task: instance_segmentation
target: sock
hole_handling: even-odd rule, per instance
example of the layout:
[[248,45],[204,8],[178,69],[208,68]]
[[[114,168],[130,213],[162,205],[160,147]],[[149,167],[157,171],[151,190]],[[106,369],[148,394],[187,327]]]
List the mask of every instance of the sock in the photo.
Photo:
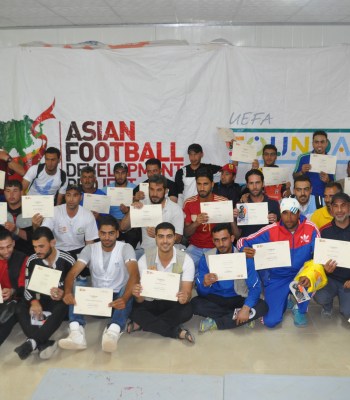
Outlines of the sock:
[[27,341],[31,343],[32,348],[34,351],[37,347],[37,344],[35,340],[33,339],[27,339]]

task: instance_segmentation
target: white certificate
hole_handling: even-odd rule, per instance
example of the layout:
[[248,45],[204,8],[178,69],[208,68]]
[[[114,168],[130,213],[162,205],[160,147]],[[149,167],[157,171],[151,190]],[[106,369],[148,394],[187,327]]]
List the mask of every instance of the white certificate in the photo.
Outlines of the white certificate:
[[130,208],[130,219],[132,228],[139,227],[155,227],[162,222],[162,204],[153,204],[151,205],[145,205],[140,209],[136,208],[132,206]]
[[218,126],[217,131],[217,132],[222,140],[226,142],[231,142],[231,140],[235,140],[235,136],[233,131],[229,128],[219,128]]
[[344,180],[344,193],[348,194],[349,196],[350,194],[350,177],[345,177]]
[[107,196],[111,198],[111,202],[110,205],[113,206],[119,206],[123,203],[125,206],[129,206],[132,204],[133,200],[133,189],[131,188],[119,187],[107,187]]
[[0,224],[5,224],[6,221],[7,223],[7,202],[0,202]]
[[0,286],[0,304],[4,303],[3,302],[2,289],[1,284]]
[[262,202],[260,203],[239,203],[235,206],[238,210],[237,225],[268,225],[268,202]]
[[113,301],[113,289],[106,288],[84,287],[76,286],[74,295],[76,303],[73,310],[74,314],[78,314],[110,317],[112,313],[112,308],[107,305]]
[[28,289],[43,294],[50,295],[50,290],[53,288],[57,288],[61,277],[62,271],[57,270],[46,266],[35,265],[30,281],[28,285]]
[[31,196],[22,196],[22,214],[23,218],[32,218],[35,214],[39,214],[44,217],[54,217],[54,195],[33,195]]
[[103,195],[92,194],[88,193],[84,193],[84,196],[83,207],[91,211],[95,211],[95,212],[104,214],[108,214],[110,210],[110,204],[111,200],[110,197]]
[[6,174],[5,173],[4,171],[0,171],[0,189],[4,189],[5,179]]
[[287,182],[289,177],[289,169],[287,168],[267,167],[263,167],[262,170],[264,177],[264,182],[266,186],[276,185],[283,184]]
[[312,153],[310,155],[310,160],[311,168],[310,172],[314,172],[318,173],[323,172],[329,174],[335,174],[336,168],[337,157],[335,156]]
[[235,142],[233,142],[232,154],[231,158],[232,160],[247,163],[252,163],[254,159],[258,158],[257,157],[257,152],[255,146],[247,144]]
[[145,199],[143,200],[149,199],[149,183],[140,183],[139,186],[139,190],[143,192],[145,196]]
[[255,270],[283,267],[291,267],[291,259],[290,252],[289,241],[276,241],[276,242],[257,244],[252,246],[256,251],[254,258]]
[[218,223],[233,222],[233,208],[232,199],[227,201],[211,202],[204,202],[200,203],[201,213],[207,213],[209,218],[208,223]]
[[332,260],[337,261],[337,266],[345,268],[350,268],[350,242],[346,241],[337,240],[320,238],[316,238],[315,243],[314,258],[314,262],[318,264],[326,264],[327,261]]
[[143,271],[141,279],[142,293],[140,294],[144,297],[173,301],[177,301],[177,297],[176,295],[179,291],[181,274],[152,270],[146,269],[148,270]]
[[247,279],[247,272],[246,257],[245,253],[232,253],[230,254],[225,254],[209,255],[209,267],[210,273],[213,273],[217,275],[219,281],[222,280]]

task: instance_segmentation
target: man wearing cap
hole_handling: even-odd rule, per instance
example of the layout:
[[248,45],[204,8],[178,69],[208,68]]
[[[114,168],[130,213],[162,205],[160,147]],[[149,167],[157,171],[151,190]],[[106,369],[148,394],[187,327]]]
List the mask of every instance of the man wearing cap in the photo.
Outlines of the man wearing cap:
[[[339,302],[339,310],[345,320],[350,322],[350,270],[341,266],[334,260],[328,260],[324,266],[328,279],[327,285],[315,293],[314,300],[323,307],[321,314],[324,318],[332,318],[333,302],[334,298],[338,296]],[[326,225],[321,230],[321,237],[323,238],[350,242],[350,197],[344,193],[335,193],[331,202],[331,214],[335,217],[332,221]]]
[[223,166],[220,171],[221,173],[220,182],[215,183],[213,189],[213,193],[217,194],[217,195],[225,197],[233,202],[233,207],[235,207],[241,196],[241,190],[240,185],[234,182],[236,175],[237,170],[234,164],[230,163]]
[[84,246],[94,242],[98,237],[98,232],[94,216],[91,211],[85,209],[79,205],[82,197],[82,188],[76,184],[67,186],[65,197],[66,204],[61,205],[54,207],[54,218],[44,218],[39,214],[35,214],[32,220],[34,230],[40,226],[45,226],[51,229],[56,239],[56,247],[60,250],[66,251],[76,258]]
[[[238,249],[246,253],[248,265],[254,264],[255,249],[253,249],[253,245],[257,244],[282,241],[288,241],[291,254],[291,266],[284,266],[262,270],[260,275],[264,286],[265,300],[267,302],[269,309],[268,313],[263,317],[263,321],[266,326],[271,328],[276,326],[282,321],[284,312],[286,311],[288,298],[290,291],[289,286],[305,262],[313,258],[314,247],[315,239],[320,236],[317,227],[300,213],[300,204],[295,198],[283,198],[280,205],[281,219],[279,222],[266,226],[250,236],[241,238],[237,244]],[[294,318],[294,324],[299,327],[306,326],[307,322],[306,311],[307,313],[308,302],[304,302],[294,306],[293,310]],[[304,287],[308,287],[310,283],[306,277],[300,277],[299,284]]]
[[201,167],[205,167],[210,170],[213,175],[220,171],[221,167],[217,165],[201,163],[203,155],[203,150],[201,145],[194,143],[189,146],[187,151],[189,156],[190,164],[185,166],[177,171],[175,177],[175,183],[176,183],[179,195],[178,202],[181,207],[188,198],[197,194],[196,180],[195,178],[197,170]]

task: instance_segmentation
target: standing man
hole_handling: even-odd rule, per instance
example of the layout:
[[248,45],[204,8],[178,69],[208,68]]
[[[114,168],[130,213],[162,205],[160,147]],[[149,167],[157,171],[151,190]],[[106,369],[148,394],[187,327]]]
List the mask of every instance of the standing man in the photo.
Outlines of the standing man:
[[[151,158],[146,161],[146,172],[148,179],[142,183],[149,183],[149,179],[154,175],[162,175],[161,161],[155,158]],[[175,182],[167,178],[166,179],[168,191],[167,195],[173,202],[177,203],[178,197],[178,191]],[[134,196],[134,201],[139,201],[145,199],[145,194],[140,189],[139,185],[135,187],[133,192]]]
[[[14,350],[22,360],[26,359],[35,349],[39,349],[39,357],[42,359],[49,359],[53,354],[57,348],[57,343],[49,338],[58,329],[67,314],[68,308],[62,300],[64,292],[64,279],[74,263],[74,258],[67,253],[59,250],[55,248],[55,240],[52,231],[46,227],[39,227],[33,234],[33,245],[36,253],[29,257],[26,270],[26,287],[23,301],[18,304],[16,314],[23,331],[27,337],[26,341]],[[27,288],[36,265],[57,270],[62,272],[58,286],[50,289],[50,295],[34,292]],[[33,325],[33,321],[45,321],[45,323]],[[48,312],[51,314],[45,317],[44,312]]]
[[192,259],[182,251],[178,250],[174,247],[175,239],[175,228],[171,223],[163,222],[155,227],[156,241],[156,247],[148,249],[139,261],[139,269],[140,275],[148,269],[154,269],[158,271],[177,273],[181,275],[181,282],[179,291],[177,294],[177,301],[161,300],[142,297],[142,288],[140,284],[134,285],[132,292],[136,300],[130,317],[132,321],[128,326],[128,333],[139,330],[151,332],[167,337],[185,340],[194,345],[195,340],[190,331],[181,325],[192,318],[193,313],[191,303],[190,304],[194,274],[194,267]]
[[[25,281],[25,270],[27,259],[25,254],[14,249],[15,245],[12,235],[8,230],[2,228],[0,231],[0,283],[3,302],[6,304],[14,300],[18,300],[23,296]],[[14,325],[17,323],[17,318],[15,314],[6,321],[0,325],[0,346],[10,334]]]
[[312,193],[312,188],[310,179],[306,175],[302,175],[296,177],[294,181],[294,194],[300,205],[300,210],[302,215],[309,219],[310,219],[313,213],[319,208],[323,207],[323,198],[320,196],[315,197]]
[[[229,254],[238,252],[233,243],[235,238],[232,232],[231,224],[217,224],[212,230],[212,237],[215,248],[210,250],[201,257],[199,264],[199,272],[197,280],[197,290],[198,296],[192,299],[193,311],[195,315],[199,315],[205,317],[200,323],[199,332],[204,332],[212,330],[232,329],[259,318],[266,314],[268,310],[266,303],[260,299],[261,287],[258,275],[252,264],[247,265],[247,279],[233,280],[223,280],[219,281],[217,275],[209,272],[209,255],[220,254]],[[235,309],[239,309],[235,320],[233,317]]]
[[310,159],[310,153],[322,154],[324,155],[327,154],[326,150],[329,143],[328,140],[328,134],[324,131],[320,130],[313,133],[313,142],[312,140],[313,151],[308,153],[302,154],[299,157],[296,163],[296,166],[293,175],[294,180],[298,176],[306,175],[310,180],[312,188],[312,194],[316,196],[323,196],[326,183],[336,180],[334,175],[330,175],[324,172],[318,173],[312,172],[311,168]]
[[[64,302],[72,307],[76,302],[73,293],[73,284],[75,279],[86,266],[89,268],[92,280],[92,286],[98,288],[106,288],[113,289],[113,300],[108,306],[113,308],[112,317],[104,331],[102,338],[102,349],[106,352],[112,352],[116,350],[118,341],[125,327],[132,305],[132,289],[139,281],[139,277],[138,268],[133,248],[129,244],[117,241],[119,233],[119,226],[117,220],[113,217],[109,215],[100,217],[99,237],[101,241],[87,246],[83,250],[68,275],[65,282]],[[64,349],[73,350],[79,350],[86,349],[87,345],[85,337],[85,320],[83,315],[71,314],[69,327],[70,332],[68,337],[59,341],[59,346]]]
[[60,150],[54,147],[48,147],[45,152],[45,164],[32,165],[26,173],[23,179],[23,191],[30,195],[55,195],[55,204],[60,205],[62,203],[67,186],[67,177],[65,172],[60,168],[58,166],[61,160],[61,154]]
[[82,194],[82,200],[80,205],[83,205],[84,195],[84,193],[94,194],[101,195],[105,195],[105,194],[102,190],[97,188],[97,182],[96,173],[94,168],[90,166],[87,166],[81,169],[80,177],[80,180],[82,188],[83,193]]
[[175,181],[179,195],[179,199],[178,202],[181,207],[184,203],[189,197],[197,195],[196,184],[196,171],[200,168],[207,168],[213,175],[220,171],[221,167],[217,165],[200,163],[204,155],[203,150],[201,145],[194,143],[189,146],[187,151],[189,156],[190,164],[185,166],[177,171],[175,177]]
[[[300,205],[296,199],[292,198],[285,198],[280,202],[281,219],[279,222],[269,225],[250,236],[241,238],[237,244],[238,249],[246,253],[248,265],[254,265],[253,258],[256,250],[252,248],[254,244],[258,244],[281,241],[288,241],[290,249],[292,267],[286,267],[272,268],[261,271],[262,281],[264,286],[265,300],[269,309],[268,313],[264,316],[263,321],[266,326],[272,328],[279,324],[282,320],[287,307],[288,298],[290,291],[289,285],[293,280],[306,261],[308,261],[313,258],[315,238],[319,237],[319,232],[315,225],[306,219],[300,212]],[[294,318],[294,324],[299,327],[307,326],[307,313],[308,302],[304,302],[294,306],[293,310]],[[310,287],[310,281],[305,277],[300,277],[299,284],[304,287]]]
[[[338,296],[340,312],[347,322],[350,318],[350,270],[339,265],[333,260],[328,260],[324,266],[328,279],[327,285],[315,293],[314,300],[323,307],[321,315],[326,318],[331,318],[334,298]],[[321,230],[321,237],[324,238],[350,242],[350,197],[344,193],[335,193],[331,202],[331,212],[334,218],[331,222],[324,226]]]
[[213,189],[213,193],[219,195],[225,197],[233,202],[233,206],[234,208],[239,201],[241,196],[241,189],[240,185],[234,182],[235,180],[237,169],[235,165],[230,163],[223,166],[220,171],[221,173],[220,182],[214,183]]

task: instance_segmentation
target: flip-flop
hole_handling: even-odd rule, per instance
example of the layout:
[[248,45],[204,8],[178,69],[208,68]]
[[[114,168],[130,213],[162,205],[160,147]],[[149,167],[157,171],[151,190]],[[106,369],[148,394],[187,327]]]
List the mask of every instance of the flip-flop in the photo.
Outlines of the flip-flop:
[[[189,329],[187,329],[180,325],[178,333],[178,338],[181,340],[185,341],[185,342],[190,344],[193,345],[195,344],[195,336],[191,333]],[[184,337],[181,337],[181,333],[184,332],[186,332],[185,333]]]
[[142,329],[141,325],[140,327],[139,325],[138,328],[135,328],[135,323],[133,321],[129,321],[127,324],[126,328],[126,332],[129,334],[133,333],[134,332],[141,331]]

